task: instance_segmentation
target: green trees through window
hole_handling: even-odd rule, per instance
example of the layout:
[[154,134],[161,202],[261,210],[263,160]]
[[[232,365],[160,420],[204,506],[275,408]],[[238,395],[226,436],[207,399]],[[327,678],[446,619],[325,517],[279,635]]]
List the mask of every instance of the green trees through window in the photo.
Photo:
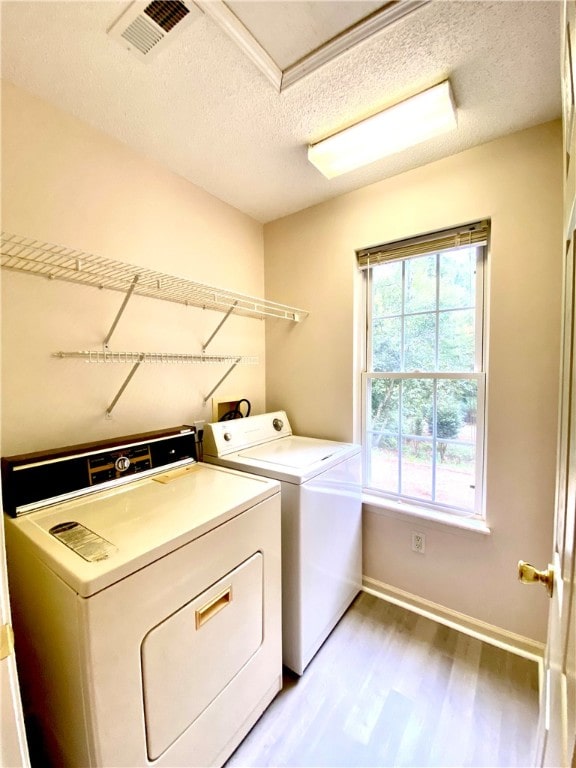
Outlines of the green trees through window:
[[482,246],[460,248],[382,263],[368,269],[368,366],[365,396],[367,486],[388,495],[454,511],[476,513],[479,507],[479,486],[482,435],[480,422],[483,409],[482,336]]

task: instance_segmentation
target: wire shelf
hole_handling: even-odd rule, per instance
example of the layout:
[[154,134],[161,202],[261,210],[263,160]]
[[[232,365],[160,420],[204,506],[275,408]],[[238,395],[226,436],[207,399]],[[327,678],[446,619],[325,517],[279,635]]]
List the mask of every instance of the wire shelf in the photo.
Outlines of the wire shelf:
[[231,355],[205,355],[182,353],[122,351],[96,350],[85,350],[83,351],[62,351],[54,352],[51,356],[62,359],[78,359],[88,363],[132,364],[138,363],[151,364],[220,364],[225,363],[230,364],[257,365],[259,361],[258,357]]
[[224,363],[229,364],[229,368],[210,391],[202,400],[205,405],[212,395],[239,364],[258,364],[258,357],[252,357],[225,355],[215,355],[157,352],[111,351],[88,350],[84,351],[56,352],[51,355],[61,359],[79,359],[89,363],[102,363],[131,364],[132,368],[105,412],[106,418],[111,418],[111,414],[136,372],[143,363],[161,364],[166,363],[193,363],[200,364],[215,363],[219,364]]
[[2,232],[0,244],[1,268],[43,277],[126,293],[131,290],[138,295],[205,309],[257,318],[275,318],[298,322],[304,320],[310,313],[301,309],[220,289],[179,277],[105,258],[81,251]]

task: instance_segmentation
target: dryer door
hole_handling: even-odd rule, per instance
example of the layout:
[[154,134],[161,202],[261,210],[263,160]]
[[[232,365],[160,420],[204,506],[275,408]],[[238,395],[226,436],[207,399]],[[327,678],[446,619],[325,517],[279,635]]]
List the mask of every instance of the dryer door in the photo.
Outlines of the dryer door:
[[263,641],[263,555],[258,552],[155,627],[145,637],[141,647],[141,658],[148,758],[152,761],[157,759],[203,712],[256,652]]

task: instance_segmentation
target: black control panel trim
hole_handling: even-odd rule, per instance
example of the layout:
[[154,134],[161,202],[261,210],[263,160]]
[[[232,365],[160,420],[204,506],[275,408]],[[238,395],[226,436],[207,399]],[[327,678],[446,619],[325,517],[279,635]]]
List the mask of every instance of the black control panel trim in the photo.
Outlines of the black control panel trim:
[[43,452],[2,458],[2,479],[4,503],[4,511],[13,516],[23,514],[95,491],[111,488],[169,469],[197,461],[195,427],[185,426],[137,435],[133,435],[91,444],[84,444]]

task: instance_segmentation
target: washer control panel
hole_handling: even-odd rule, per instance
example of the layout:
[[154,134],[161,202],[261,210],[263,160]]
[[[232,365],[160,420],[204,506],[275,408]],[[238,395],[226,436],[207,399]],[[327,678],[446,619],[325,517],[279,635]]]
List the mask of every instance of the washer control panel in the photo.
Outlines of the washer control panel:
[[254,416],[206,424],[204,430],[204,440],[203,444],[204,454],[210,456],[221,456],[284,437],[292,435],[292,430],[285,411],[279,411]]

